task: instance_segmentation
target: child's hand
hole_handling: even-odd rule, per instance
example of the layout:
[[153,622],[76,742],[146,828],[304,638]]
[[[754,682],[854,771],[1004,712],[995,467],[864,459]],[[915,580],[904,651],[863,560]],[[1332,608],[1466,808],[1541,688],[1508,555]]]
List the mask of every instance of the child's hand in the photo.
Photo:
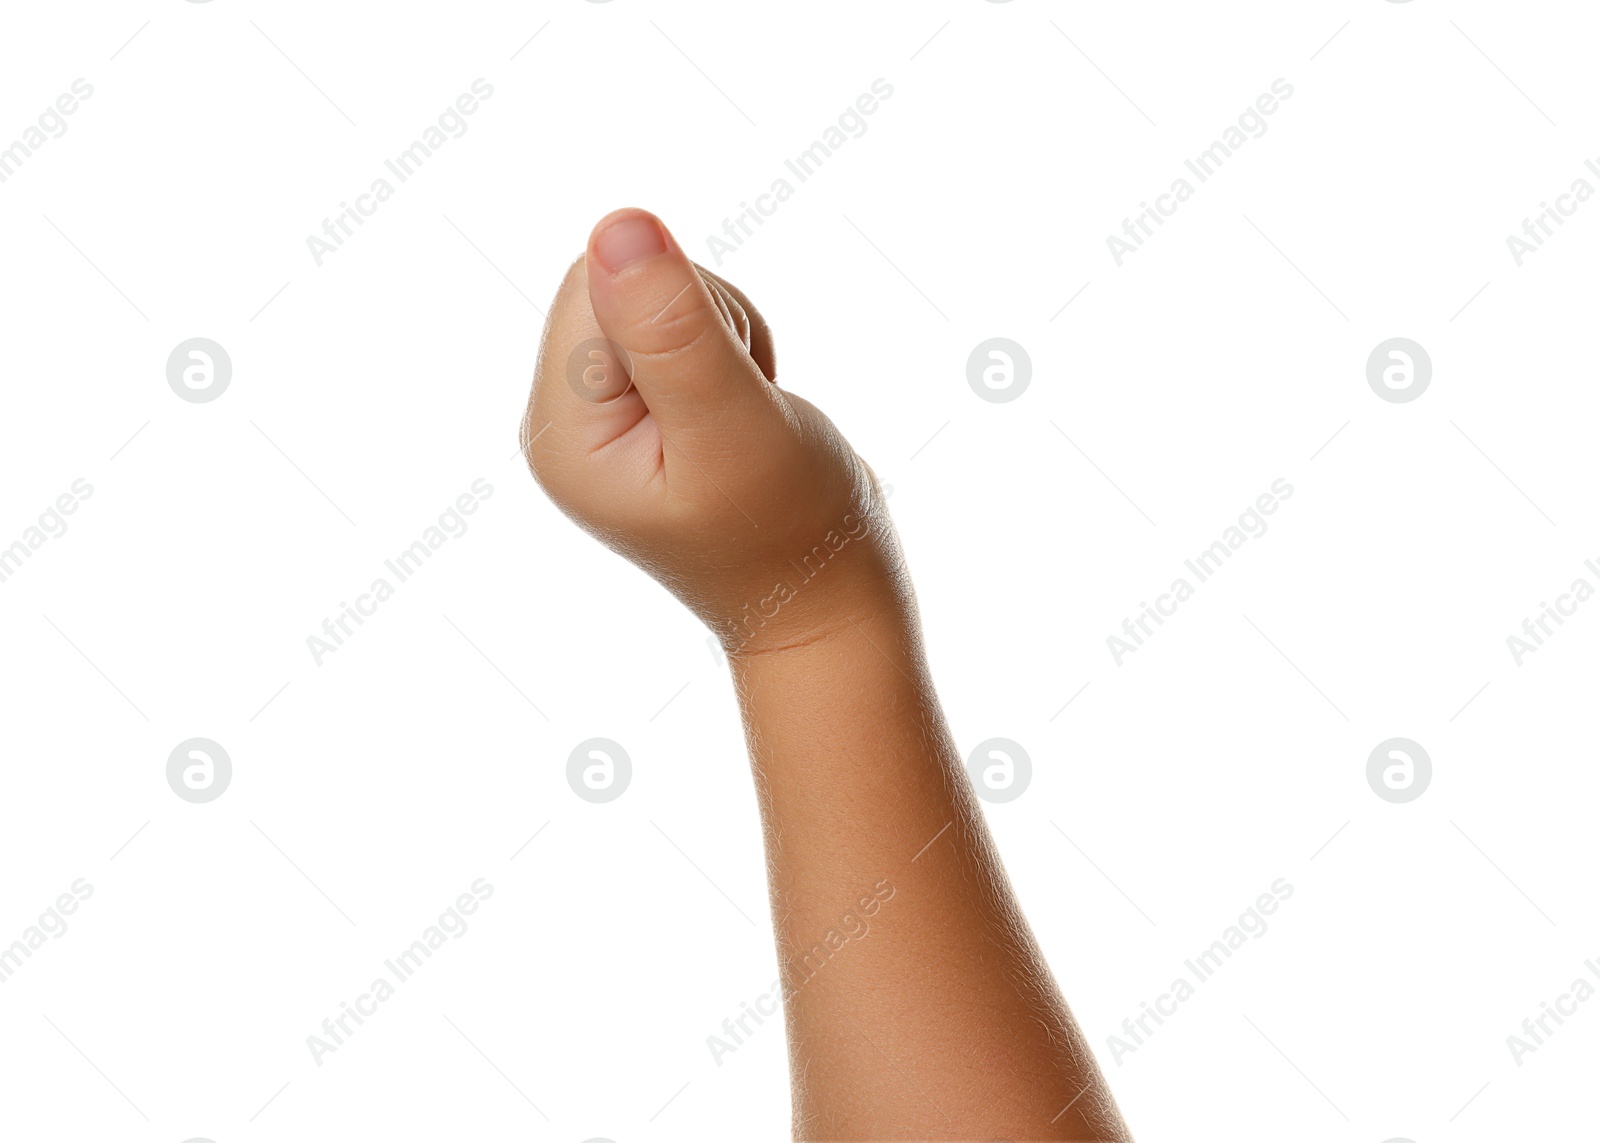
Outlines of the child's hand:
[[819,638],[863,615],[901,606],[909,599],[895,542],[871,472],[820,410],[776,385],[772,341],[765,322],[741,292],[690,262],[659,220],[644,211],[629,209],[610,214],[593,229],[586,253],[567,273],[548,315],[523,436],[528,462],[539,484],[571,518],[660,581],[712,628],[729,652],[779,649]]
[[523,438],[529,462],[541,485],[568,515],[664,584],[715,630],[730,654],[763,816],[770,893],[779,946],[781,994],[790,1044],[795,1138],[1087,1139],[1130,1142],[1089,1046],[1057,991],[1000,864],[933,689],[897,545],[872,474],[825,415],[777,386],[766,324],[740,292],[691,263],[654,217],[631,209],[604,218],[559,290],[548,319]]

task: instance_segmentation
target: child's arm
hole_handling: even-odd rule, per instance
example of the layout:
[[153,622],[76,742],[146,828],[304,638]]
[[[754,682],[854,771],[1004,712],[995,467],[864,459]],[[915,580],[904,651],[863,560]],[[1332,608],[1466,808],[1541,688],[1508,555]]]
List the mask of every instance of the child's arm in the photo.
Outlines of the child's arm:
[[873,477],[824,415],[775,384],[770,336],[743,294],[692,265],[652,215],[626,210],[603,219],[551,310],[524,437],[535,476],[568,515],[660,580],[716,631],[730,654],[764,818],[772,905],[784,972],[796,1135],[809,1139],[1129,1139],[1114,1102],[1031,937],[968,785],[926,670],[911,587]]
[[[973,799],[924,665],[911,609],[893,607],[802,648],[740,659],[734,664],[753,762],[762,790],[773,907],[785,977],[797,1133],[807,1139],[1126,1139],[1112,1098],[1032,938]],[[830,956],[831,935],[846,939]]]

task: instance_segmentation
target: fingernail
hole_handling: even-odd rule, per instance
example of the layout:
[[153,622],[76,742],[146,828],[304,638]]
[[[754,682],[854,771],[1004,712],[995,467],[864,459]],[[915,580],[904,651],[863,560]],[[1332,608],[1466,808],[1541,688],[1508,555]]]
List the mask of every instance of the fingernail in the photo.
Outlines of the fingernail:
[[632,264],[665,252],[667,247],[661,228],[654,219],[644,216],[632,216],[621,219],[607,227],[595,239],[595,254],[605,270],[613,275]]

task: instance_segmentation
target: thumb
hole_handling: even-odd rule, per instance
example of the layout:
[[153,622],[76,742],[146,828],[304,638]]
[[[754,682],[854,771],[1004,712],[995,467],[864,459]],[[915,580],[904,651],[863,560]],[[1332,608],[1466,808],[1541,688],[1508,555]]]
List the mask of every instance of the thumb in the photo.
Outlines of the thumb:
[[593,313],[606,336],[616,347],[646,405],[667,434],[770,415],[774,405],[769,386],[704,279],[657,217],[647,212],[629,207],[606,216],[593,229],[586,252],[588,289]]

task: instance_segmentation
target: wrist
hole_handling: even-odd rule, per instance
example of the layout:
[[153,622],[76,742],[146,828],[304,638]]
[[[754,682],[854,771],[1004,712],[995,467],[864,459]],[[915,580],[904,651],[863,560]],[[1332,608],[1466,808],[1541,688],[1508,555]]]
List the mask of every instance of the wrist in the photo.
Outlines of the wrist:
[[710,622],[731,661],[774,655],[834,640],[856,625],[869,622],[911,628],[916,626],[914,599],[900,546],[874,477],[862,464],[851,510],[836,515],[805,512],[789,525],[789,538],[768,548],[774,555],[748,567],[741,594],[727,598]]
[[735,615],[717,627],[717,634],[731,663],[765,660],[836,642],[853,632],[876,630],[888,632],[914,631],[917,625],[915,603],[907,580],[879,554],[862,550],[857,559],[808,580],[788,568],[790,574],[779,578],[773,588],[740,607]]

